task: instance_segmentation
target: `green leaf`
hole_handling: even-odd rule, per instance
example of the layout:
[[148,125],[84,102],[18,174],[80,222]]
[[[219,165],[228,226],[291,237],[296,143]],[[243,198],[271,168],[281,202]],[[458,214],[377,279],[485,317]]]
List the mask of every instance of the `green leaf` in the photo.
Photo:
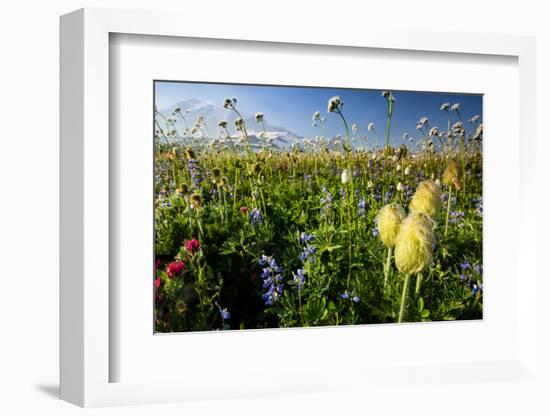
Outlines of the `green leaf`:
[[424,307],[424,302],[422,297],[421,296],[418,300],[418,312],[421,313],[423,311]]

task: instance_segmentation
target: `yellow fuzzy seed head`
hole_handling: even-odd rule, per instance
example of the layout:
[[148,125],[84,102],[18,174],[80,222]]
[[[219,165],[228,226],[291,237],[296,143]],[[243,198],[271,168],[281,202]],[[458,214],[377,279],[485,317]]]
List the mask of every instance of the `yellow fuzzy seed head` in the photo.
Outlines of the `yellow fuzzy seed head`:
[[183,183],[178,187],[177,192],[181,194],[187,194],[188,192],[188,186],[184,183]]
[[448,186],[452,185],[459,189],[460,189],[460,185],[461,168],[458,162],[454,159],[448,159],[442,178],[444,184]]
[[188,158],[192,159],[196,159],[196,155],[194,151],[192,149],[188,148],[187,150],[186,148],[186,154]]
[[417,212],[413,212],[408,215],[406,219],[402,222],[396,238],[395,253],[395,263],[398,270],[406,276],[421,272],[432,263],[432,248],[434,240],[434,223],[427,215]]
[[201,208],[202,204],[202,199],[201,195],[197,194],[192,194],[190,198],[190,200],[192,208],[198,209]]
[[423,213],[435,220],[441,206],[441,199],[439,186],[430,180],[426,180],[419,183],[415,193],[412,198],[409,205],[409,210],[412,212]]
[[394,247],[396,239],[401,223],[405,217],[405,212],[403,208],[396,204],[387,204],[380,211],[377,218],[378,222],[379,237],[385,246],[389,248]]

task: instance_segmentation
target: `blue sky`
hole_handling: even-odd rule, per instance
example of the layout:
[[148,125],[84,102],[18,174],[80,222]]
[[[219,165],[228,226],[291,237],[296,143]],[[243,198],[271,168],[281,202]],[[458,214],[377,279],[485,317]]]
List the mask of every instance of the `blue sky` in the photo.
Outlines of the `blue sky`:
[[[194,98],[222,107],[225,97],[236,97],[238,108],[245,118],[260,112],[264,113],[266,121],[270,124],[283,127],[305,137],[320,135],[320,129],[312,127],[312,114],[318,109],[327,120],[325,134],[331,136],[344,133],[343,123],[336,114],[327,114],[327,101],[337,94],[344,101],[343,112],[350,126],[355,123],[359,126],[360,134],[372,136],[367,130],[368,122],[374,122],[380,144],[384,139],[387,121],[387,100],[381,96],[381,90],[267,86],[253,85],[164,82],[155,82],[155,98],[157,107],[161,110],[179,102]],[[441,103],[448,102],[461,104],[460,111],[468,132],[473,132],[474,128],[467,124],[467,120],[475,114],[482,115],[482,96],[477,94],[435,93],[429,92],[393,91],[395,100],[390,137],[398,144],[401,143],[403,134],[407,132],[417,138],[421,136],[416,130],[417,121],[424,116],[428,117],[431,126],[437,126],[441,130],[447,130],[447,117],[445,112],[440,110]],[[458,120],[456,113],[451,112],[451,119],[453,123]],[[228,112],[229,122],[235,117]]]

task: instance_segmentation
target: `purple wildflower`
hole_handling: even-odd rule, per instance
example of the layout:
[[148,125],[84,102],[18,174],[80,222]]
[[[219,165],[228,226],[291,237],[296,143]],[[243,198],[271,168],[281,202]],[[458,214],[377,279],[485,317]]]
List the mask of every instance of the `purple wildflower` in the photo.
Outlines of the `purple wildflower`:
[[262,225],[264,222],[264,218],[261,212],[256,208],[255,208],[250,212],[249,217],[252,225],[257,225],[261,223]]
[[258,261],[260,266],[268,266],[263,268],[262,277],[264,279],[262,287],[267,291],[262,295],[266,305],[270,306],[277,302],[283,292],[282,275],[283,269],[279,267],[274,257],[263,255]]
[[305,269],[297,269],[296,273],[292,271],[293,279],[299,291],[302,289],[305,283],[305,273],[306,273]]
[[228,320],[232,317],[231,316],[230,312],[228,312],[227,308],[226,308],[221,309],[220,307],[219,311],[221,316],[224,321]]

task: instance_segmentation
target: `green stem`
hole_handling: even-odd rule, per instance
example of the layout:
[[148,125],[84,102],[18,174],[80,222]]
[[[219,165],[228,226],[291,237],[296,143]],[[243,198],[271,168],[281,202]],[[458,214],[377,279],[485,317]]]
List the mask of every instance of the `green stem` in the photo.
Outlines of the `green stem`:
[[416,285],[415,292],[417,296],[418,294],[419,296],[421,287],[422,281],[422,274],[418,272],[416,281]]
[[390,98],[388,101],[389,106],[388,107],[388,120],[386,132],[386,148],[389,148],[390,134],[391,121],[393,110],[393,100]]
[[447,206],[446,218],[444,234],[446,237],[448,230],[448,225],[450,210],[451,201],[452,193],[452,188],[450,184],[449,187]]
[[235,211],[236,207],[237,198],[238,180],[239,176],[238,173],[239,173],[238,169],[235,169],[234,189],[233,202],[233,211]]
[[348,210],[348,233],[349,237],[348,252],[348,269],[347,284],[348,290],[350,287],[351,274],[352,264],[352,251],[353,245],[352,222],[352,207],[354,203],[354,183],[350,157],[351,151],[349,140],[349,128],[346,120],[341,111],[337,111],[343,122],[345,127],[346,133],[346,168],[348,172],[350,179],[349,186],[347,190],[348,196],[347,200]]
[[392,247],[388,247],[387,256],[385,265],[384,270],[384,287],[386,287],[389,277],[391,266],[392,250],[393,252]]
[[408,295],[410,279],[410,275],[406,275],[404,281],[400,308],[398,320],[398,323],[402,323],[404,318],[406,306],[406,303]]

